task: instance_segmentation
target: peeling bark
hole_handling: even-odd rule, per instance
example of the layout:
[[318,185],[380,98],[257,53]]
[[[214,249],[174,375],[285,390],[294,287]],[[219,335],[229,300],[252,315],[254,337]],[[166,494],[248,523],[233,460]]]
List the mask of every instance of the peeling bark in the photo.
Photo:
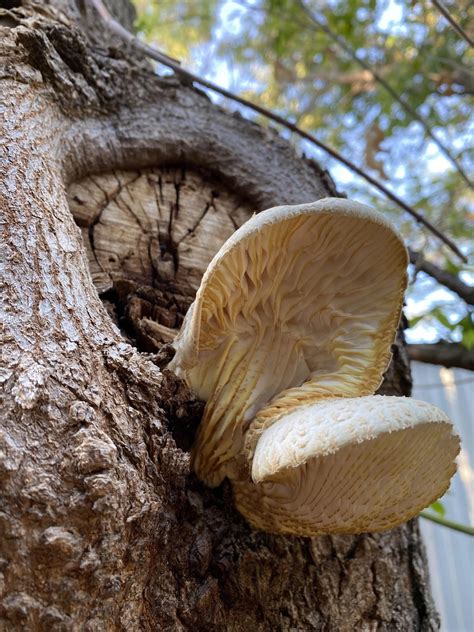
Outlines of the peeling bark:
[[[281,537],[253,531],[234,509],[228,484],[212,491],[190,474],[188,453],[203,406],[165,366],[169,356],[165,329],[176,330],[193,296],[203,270],[221,242],[251,213],[276,204],[305,202],[336,193],[329,176],[314,163],[297,157],[289,145],[278,136],[212,105],[202,93],[175,80],[153,76],[141,62],[128,58],[104,35],[106,49],[95,47],[97,23],[84,33],[75,26],[92,24],[83,2],[40,6],[23,2],[21,7],[1,13],[0,198],[4,235],[2,240],[4,313],[0,447],[0,630],[236,630],[435,630],[438,622],[430,598],[424,554],[416,520],[384,534],[312,538]],[[398,344],[385,392],[408,394],[410,382],[405,352]]]

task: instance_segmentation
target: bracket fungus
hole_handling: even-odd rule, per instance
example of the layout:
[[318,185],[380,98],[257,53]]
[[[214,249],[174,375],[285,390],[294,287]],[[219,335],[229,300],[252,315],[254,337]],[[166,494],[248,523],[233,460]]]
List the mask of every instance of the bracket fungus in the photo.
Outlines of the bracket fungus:
[[455,460],[460,443],[444,413],[432,405],[407,398],[373,395],[380,384],[391,357],[391,348],[399,321],[406,283],[407,255],[403,242],[390,223],[375,210],[347,199],[327,198],[309,204],[275,207],[250,218],[222,247],[209,266],[175,343],[176,354],[170,366],[207,403],[192,453],[192,465],[199,478],[210,486],[218,486],[226,476],[232,483],[237,508],[253,526],[271,532],[311,535],[330,533],[374,531],[389,528],[407,520],[444,493],[455,470]]

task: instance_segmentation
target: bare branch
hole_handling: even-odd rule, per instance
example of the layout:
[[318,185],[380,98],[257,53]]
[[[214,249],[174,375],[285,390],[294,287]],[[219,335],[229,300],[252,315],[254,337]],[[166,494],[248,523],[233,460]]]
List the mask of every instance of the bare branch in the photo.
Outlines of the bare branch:
[[445,287],[454,292],[468,304],[470,305],[474,305],[474,287],[469,286],[462,281],[459,277],[444,270],[424,259],[421,254],[409,249],[410,262],[415,266],[417,270],[424,272],[433,278]]
[[443,4],[437,0],[432,0],[432,2],[439,11],[451,25],[458,33],[470,46],[474,48],[474,41],[470,37],[458,23],[454,20],[449,12]]
[[315,137],[279,115],[267,109],[233,93],[185,69],[158,50],[144,43],[123,27],[111,16],[101,0],[89,0],[109,28],[149,57],[170,68],[186,82],[196,83],[222,95],[250,109],[283,126],[314,144],[368,182],[401,208],[415,218],[418,223],[422,224],[450,248],[462,261],[467,262],[466,258],[454,242],[422,215],[376,179]]
[[372,78],[386,90],[396,102],[400,104],[405,111],[415,120],[420,124],[428,137],[437,145],[440,150],[448,159],[469,186],[472,188],[473,184],[461,166],[445,145],[438,139],[422,117],[418,114],[404,98],[400,96],[380,74],[373,70],[370,65],[363,60],[340,36],[333,32],[328,25],[311,12],[302,0],[299,0],[299,4],[311,21],[324,31],[341,48],[358,64],[368,72]]
[[444,366],[448,368],[455,367],[474,371],[474,352],[467,349],[460,343],[439,342],[435,344],[411,344],[407,345],[408,353],[411,360]]

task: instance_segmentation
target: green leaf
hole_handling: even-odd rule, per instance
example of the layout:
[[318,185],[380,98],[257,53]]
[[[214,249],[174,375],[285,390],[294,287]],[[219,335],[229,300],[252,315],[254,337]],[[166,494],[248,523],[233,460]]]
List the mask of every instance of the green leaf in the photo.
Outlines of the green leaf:
[[430,315],[437,319],[443,326],[452,331],[457,327],[457,323],[451,323],[447,317],[439,307],[435,307],[430,313]]
[[465,331],[463,332],[462,337],[462,343],[468,350],[472,350],[474,347],[474,331],[472,328],[471,330]]
[[421,320],[425,318],[426,314],[422,314],[424,315],[421,315],[409,320],[409,328],[412,328],[416,326]]
[[438,500],[439,501],[436,501],[430,505],[430,509],[431,509],[443,517],[445,516],[445,509],[442,503]]
[[458,275],[459,273],[462,269],[462,265],[459,265],[454,262],[450,260],[447,260],[445,264],[445,268],[447,272],[454,275]]

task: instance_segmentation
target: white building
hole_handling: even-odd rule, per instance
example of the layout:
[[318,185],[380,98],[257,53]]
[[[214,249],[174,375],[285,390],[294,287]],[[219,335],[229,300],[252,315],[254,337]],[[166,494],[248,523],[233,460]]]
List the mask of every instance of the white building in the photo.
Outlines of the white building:
[[[413,382],[413,397],[427,401],[445,410],[454,423],[461,437],[462,449],[458,459],[458,471],[454,477],[450,488],[441,501],[446,511],[445,517],[466,525],[474,525],[474,445],[473,441],[474,425],[474,372],[458,369],[448,369],[432,365],[412,362]],[[436,605],[441,617],[441,632],[474,632],[474,537],[454,531],[421,518],[420,522],[428,555],[432,588]]]

